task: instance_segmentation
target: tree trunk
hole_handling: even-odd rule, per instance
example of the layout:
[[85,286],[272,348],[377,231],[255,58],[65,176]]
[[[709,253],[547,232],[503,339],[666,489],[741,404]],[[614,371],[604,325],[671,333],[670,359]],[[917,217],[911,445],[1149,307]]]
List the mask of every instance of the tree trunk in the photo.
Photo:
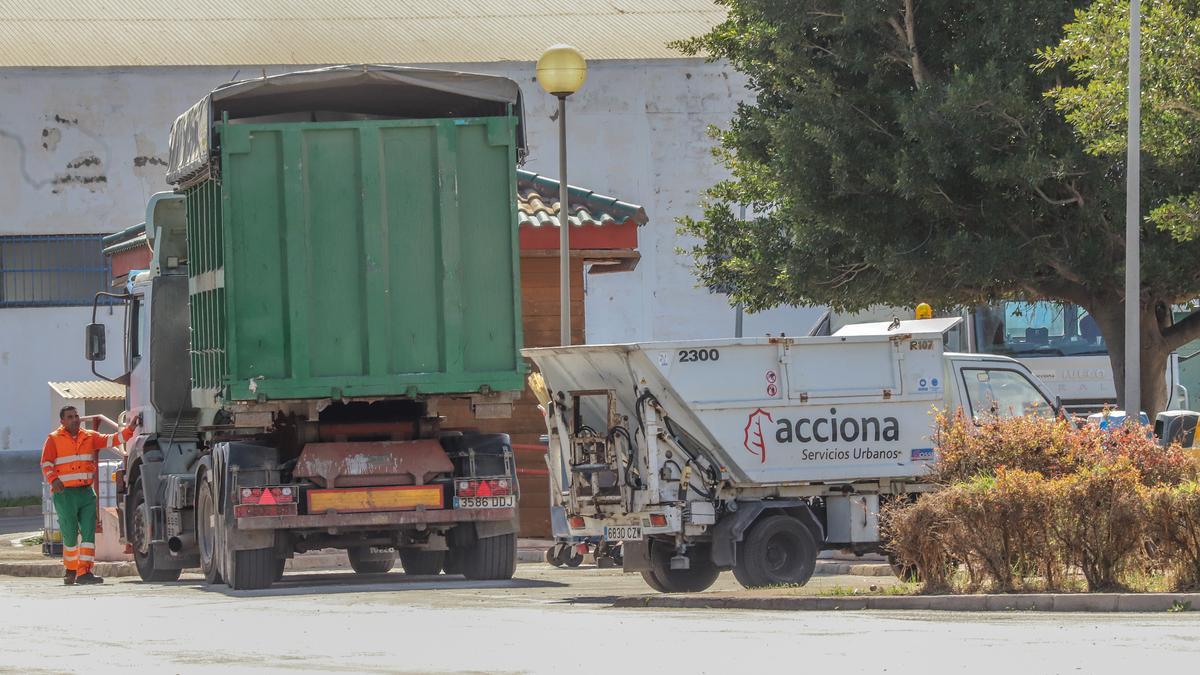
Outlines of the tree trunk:
[[[1166,367],[1171,350],[1163,338],[1152,302],[1148,307],[1143,306],[1140,316],[1140,353],[1141,409],[1153,420],[1159,411],[1164,410],[1169,400],[1169,393],[1166,386]],[[1096,321],[1108,347],[1115,386],[1118,408],[1125,409],[1125,341],[1123,307],[1095,300],[1086,308]]]

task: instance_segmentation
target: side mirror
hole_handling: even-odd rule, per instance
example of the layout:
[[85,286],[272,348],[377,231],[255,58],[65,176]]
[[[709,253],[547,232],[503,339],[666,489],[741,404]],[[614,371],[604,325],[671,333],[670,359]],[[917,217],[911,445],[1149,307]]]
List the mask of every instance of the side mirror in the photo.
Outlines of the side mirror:
[[85,333],[85,358],[89,361],[93,362],[106,360],[106,328],[104,324],[98,323],[91,323],[86,326]]

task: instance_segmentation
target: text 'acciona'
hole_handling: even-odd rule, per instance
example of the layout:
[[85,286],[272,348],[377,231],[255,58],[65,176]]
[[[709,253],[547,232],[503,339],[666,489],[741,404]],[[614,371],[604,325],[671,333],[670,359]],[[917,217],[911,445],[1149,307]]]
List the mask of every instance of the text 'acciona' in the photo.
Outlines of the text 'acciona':
[[781,417],[776,422],[777,426],[775,440],[780,443],[790,443],[796,441],[804,443],[812,442],[895,441],[899,439],[899,423],[896,417],[851,417],[837,418],[837,408],[831,408],[829,417],[810,418],[804,417],[793,420]]

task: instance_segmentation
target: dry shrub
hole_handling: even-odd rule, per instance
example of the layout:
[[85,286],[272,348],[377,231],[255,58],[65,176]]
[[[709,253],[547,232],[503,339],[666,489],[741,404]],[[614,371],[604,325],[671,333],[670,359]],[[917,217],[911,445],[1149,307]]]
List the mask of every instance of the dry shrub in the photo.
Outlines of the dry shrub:
[[1144,571],[1142,555],[1146,538],[1146,498],[1139,471],[1127,460],[1112,464],[1085,468],[1070,476],[1054,481],[1054,501],[1053,530],[1069,561],[1081,570],[1091,592],[1125,588],[1121,580],[1128,571]]
[[1082,432],[1099,437],[1102,451],[1101,463],[1116,465],[1125,460],[1138,471],[1142,484],[1149,486],[1176,485],[1195,480],[1197,476],[1197,465],[1177,443],[1165,448],[1159,446],[1147,436],[1144,427],[1126,427],[1108,431],[1090,427],[1083,428]]
[[935,499],[920,499],[913,501],[892,501],[885,503],[881,510],[881,535],[890,558],[913,570],[927,592],[940,592],[950,590],[954,567],[953,558],[947,547],[947,542],[955,540],[952,531],[955,526],[953,519],[947,514],[943,501]]
[[961,414],[938,416],[935,439],[939,457],[932,474],[942,488],[913,502],[892,504],[887,511],[887,547],[900,563],[915,566],[928,591],[942,591],[954,585],[953,567],[965,565],[971,590],[987,585],[999,591],[1036,587],[1052,590],[1069,587],[1072,570],[1081,572],[1090,591],[1125,588],[1132,579],[1148,576],[1154,563],[1172,572],[1180,586],[1200,588],[1200,489],[1196,482],[1196,466],[1179,447],[1160,448],[1139,428],[1103,430],[1090,426],[1075,428],[1068,421],[1026,417],[976,423]]
[[1080,467],[1095,462],[1102,452],[1101,439],[1095,435],[1082,433],[1065,420],[1024,417],[983,421],[977,424],[960,411],[952,415],[938,414],[934,438],[938,459],[933,469],[933,479],[943,484],[972,480],[981,475],[992,476],[999,467],[1038,473],[1050,479],[1073,473]]
[[1061,558],[1052,536],[1051,517],[1053,510],[1052,483],[1035,472],[999,468],[994,476],[978,476],[971,481],[957,483],[934,495],[933,501],[941,502],[945,514],[953,524],[948,530],[953,537],[943,545],[959,561],[965,564],[973,586],[979,587],[986,579],[997,592],[1008,592],[1036,577],[1043,578],[1046,587],[1057,588],[1063,578]]
[[1200,590],[1200,485],[1192,480],[1179,485],[1154,489],[1148,495],[1148,528],[1154,554],[1158,566],[1170,573],[1178,590]]
[[1125,459],[1139,472],[1145,485],[1173,485],[1196,477],[1196,466],[1179,446],[1158,447],[1142,427],[1125,427],[1105,431],[1091,425],[1072,426],[1067,420],[1024,417],[988,420],[977,424],[960,411],[952,415],[938,414],[934,437],[939,457],[931,473],[934,481],[947,485],[962,481],[969,481],[980,475],[994,475],[998,467],[1034,472],[1051,479],[1067,476],[1089,467],[1120,464]]

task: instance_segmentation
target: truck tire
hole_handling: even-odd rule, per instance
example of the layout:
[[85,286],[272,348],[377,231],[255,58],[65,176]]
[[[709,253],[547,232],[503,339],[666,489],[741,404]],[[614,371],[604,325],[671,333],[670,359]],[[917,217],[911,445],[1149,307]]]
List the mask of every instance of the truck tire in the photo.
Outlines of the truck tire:
[[220,553],[217,547],[218,531],[222,525],[216,509],[213,484],[206,473],[197,492],[196,528],[201,570],[204,576],[206,584],[213,585],[223,583],[219,562]]
[[652,555],[651,564],[653,569],[642,572],[643,578],[652,589],[665,593],[691,593],[704,591],[711,587],[719,577],[720,571],[712,561],[706,549],[694,547],[689,555],[690,568],[686,570],[670,569],[670,554]]
[[641,572],[642,578],[651,589],[661,593],[666,593],[670,592],[667,588],[655,575],[653,571],[649,570],[645,570]]
[[234,590],[256,590],[268,588],[274,583],[276,576],[276,561],[274,547],[268,548],[232,551],[232,571],[226,570],[225,575],[228,586]]
[[439,575],[446,559],[446,551],[431,551],[416,549],[401,549],[399,553],[400,561],[406,575]]
[[374,550],[369,546],[358,546],[347,549],[350,565],[357,574],[381,574],[389,572],[395,565],[398,555],[395,550],[388,550],[384,551]]
[[176,569],[162,568],[156,564],[157,557],[155,547],[146,537],[146,517],[145,496],[142,479],[140,477],[133,486],[134,508],[132,515],[132,524],[128,531],[130,541],[132,545],[135,565],[141,579],[147,582],[168,582],[177,581],[180,577],[182,570]]
[[804,585],[810,580],[815,570],[818,548],[811,531],[797,519],[784,515],[773,515],[762,519],[752,526],[737,551],[737,560],[734,569],[735,577],[742,586],[749,588],[776,585]]
[[474,544],[461,550],[460,560],[462,572],[466,578],[473,580],[504,580],[511,579],[515,573],[516,553],[516,534],[510,533],[493,537],[477,539]]
[[562,547],[558,554],[558,564],[573,568],[579,567],[584,560],[584,556],[578,552],[576,543]]
[[285,567],[287,562],[287,558],[276,558],[276,569],[274,579],[275,583],[279,581],[283,578]]

